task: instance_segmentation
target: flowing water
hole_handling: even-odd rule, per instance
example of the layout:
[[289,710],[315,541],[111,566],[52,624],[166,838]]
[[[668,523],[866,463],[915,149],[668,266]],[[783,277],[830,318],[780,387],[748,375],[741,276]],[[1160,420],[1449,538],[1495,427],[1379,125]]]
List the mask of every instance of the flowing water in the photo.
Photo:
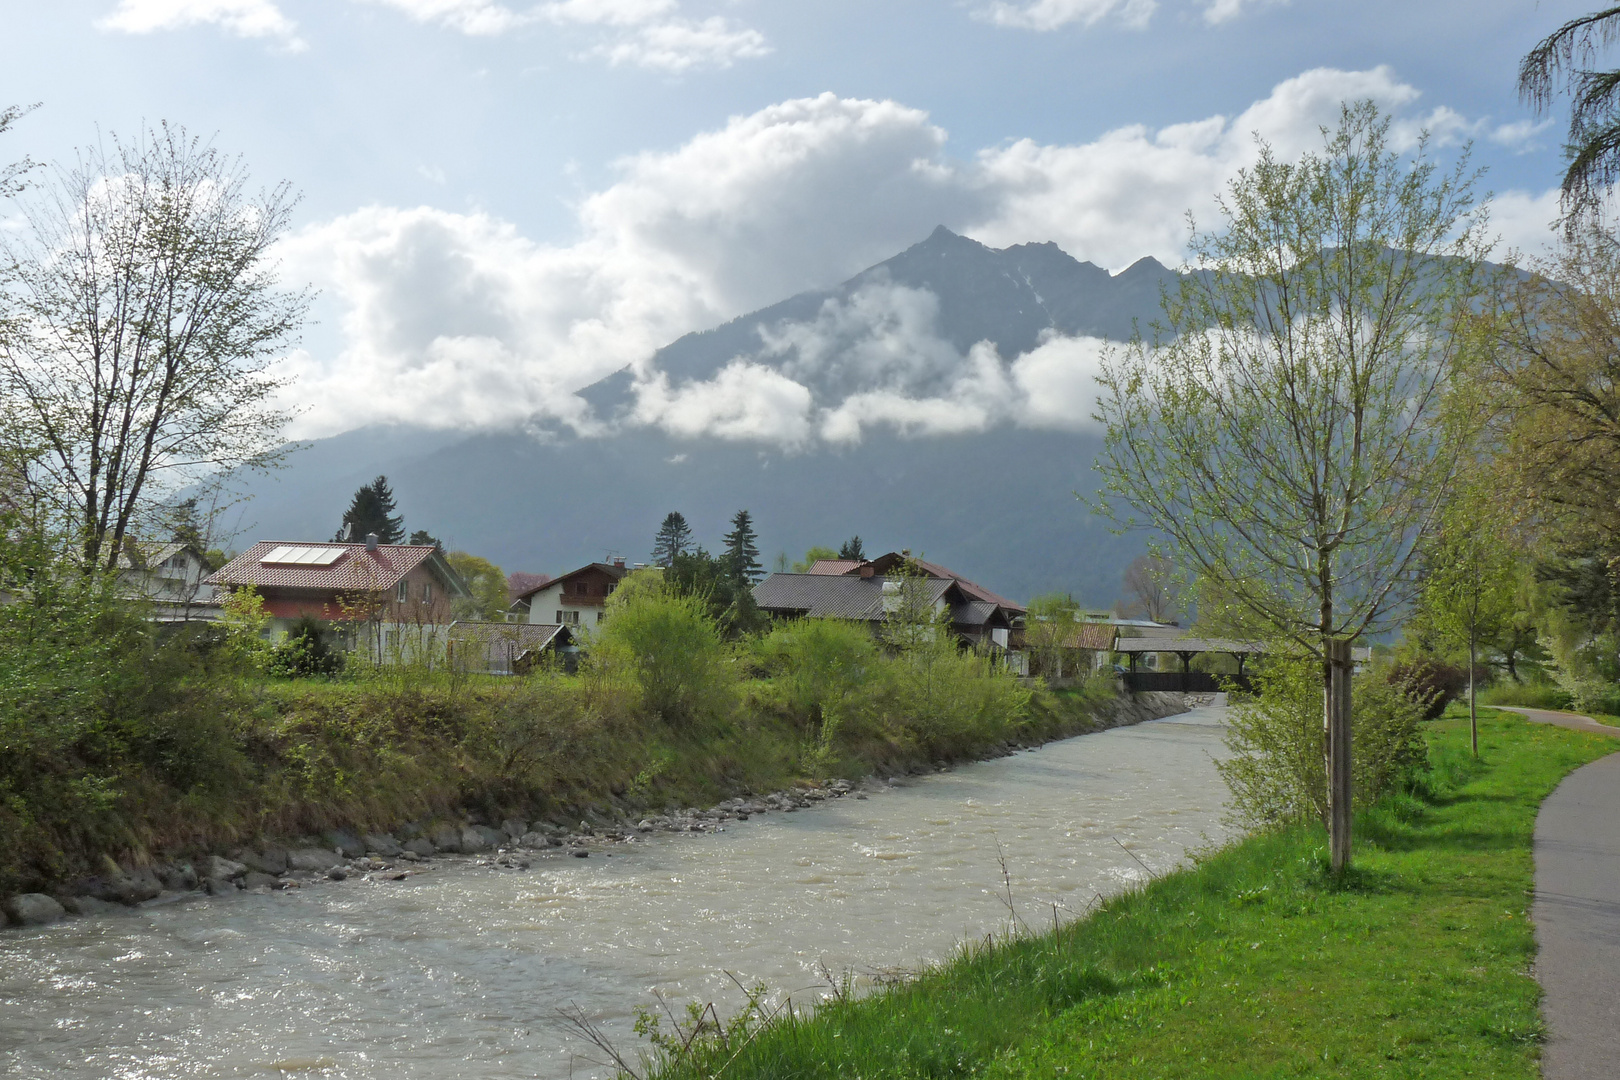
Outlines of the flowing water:
[[1080,913],[1094,900],[1177,864],[1189,850],[1220,839],[1224,788],[1214,771],[1223,709],[1210,708],[1071,740],[795,813],[771,813],[708,835],[659,835],[583,859],[542,855],[527,872],[493,870],[450,858],[403,882],[357,882],[181,903],[0,933],[0,1076],[11,1078],[259,1077],[297,1071],[332,1077],[584,1077],[608,1073],[588,1060],[602,1056],[559,1024],[558,1009],[574,1003],[632,1050],[631,1011],[659,994],[676,1003],[697,998],[735,1007],[742,996],[725,972],[813,1000],[821,966],[870,976],[946,958],[958,944],[1010,926],[1004,860],[1016,914],[1034,928]]

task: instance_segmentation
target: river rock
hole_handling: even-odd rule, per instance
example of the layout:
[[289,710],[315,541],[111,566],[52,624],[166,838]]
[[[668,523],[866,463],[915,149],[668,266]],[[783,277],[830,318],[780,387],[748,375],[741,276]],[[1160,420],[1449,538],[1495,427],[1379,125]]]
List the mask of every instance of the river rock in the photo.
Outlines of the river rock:
[[288,853],[284,848],[268,847],[258,852],[248,849],[244,849],[236,854],[236,858],[250,870],[263,874],[278,875],[288,870]]
[[537,832],[532,831],[524,833],[518,840],[518,843],[524,847],[533,848],[539,848],[548,846],[548,839],[544,834]]
[[326,873],[329,879],[335,881],[344,881],[348,876],[348,872],[340,866],[332,866]]
[[288,865],[291,870],[310,872],[323,872],[342,860],[336,851],[310,847],[293,850],[288,853]]
[[250,871],[241,878],[241,887],[245,889],[253,889],[262,887],[273,889],[280,889],[284,887],[284,883],[275,876],[257,871]]
[[234,880],[242,876],[248,871],[248,867],[242,863],[212,855],[204,859],[198,869],[200,877],[227,880]]
[[365,854],[366,848],[360,837],[351,831],[343,829],[337,829],[328,831],[322,834],[322,840],[328,845],[337,851],[345,858],[358,858]]
[[385,857],[397,857],[404,849],[392,834],[382,833],[365,834],[362,838],[366,851]]
[[409,840],[403,845],[404,851],[423,858],[432,857],[436,852],[433,842],[424,837],[419,836]]
[[201,882],[201,888],[211,895],[223,895],[235,892],[237,887],[233,880],[219,877],[204,877]]
[[430,839],[436,849],[445,852],[461,852],[461,842],[462,830],[448,826],[442,826],[433,832]]
[[188,862],[169,866],[160,867],[156,873],[164,888],[176,892],[187,892],[196,889],[198,885],[198,876],[194,868]]
[[508,819],[502,822],[501,829],[510,838],[515,840],[519,838],[528,831],[527,824],[523,821],[512,819]]
[[65,897],[61,901],[64,908],[71,913],[84,916],[118,913],[126,910],[123,905],[87,895]]
[[4,912],[13,923],[24,926],[48,924],[64,917],[66,913],[62,905],[49,895],[38,893],[28,893],[10,897],[3,904]]
[[504,832],[481,825],[474,825],[461,830],[461,850],[465,853],[476,853],[491,850],[499,846],[509,838]]

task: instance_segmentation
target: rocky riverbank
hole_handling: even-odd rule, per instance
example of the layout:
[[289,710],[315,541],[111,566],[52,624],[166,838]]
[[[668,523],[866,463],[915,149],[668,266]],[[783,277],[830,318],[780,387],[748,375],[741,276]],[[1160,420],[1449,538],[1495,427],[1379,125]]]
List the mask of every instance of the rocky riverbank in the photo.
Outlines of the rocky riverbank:
[[[772,812],[791,813],[845,797],[866,799],[869,792],[887,787],[891,777],[873,776],[857,785],[846,780],[808,781],[763,796],[736,796],[709,807],[669,808],[661,813],[634,816],[617,807],[610,812],[595,811],[572,827],[546,820],[503,819],[498,825],[470,818],[458,821],[410,822],[384,833],[335,828],[319,835],[235,848],[226,853],[142,866],[125,866],[105,857],[99,873],[67,882],[51,892],[17,894],[0,902],[0,910],[13,926],[43,925],[71,915],[85,916],[238,892],[317,887],[349,880],[398,881],[433,869],[436,858],[469,857],[494,870],[523,871],[539,856],[589,858],[594,851],[611,856],[614,845],[636,843],[658,832],[716,832],[733,822]],[[1170,716],[1196,704],[1180,694],[1154,693],[1119,699],[1094,718],[1094,731]],[[1021,743],[1006,743],[984,757],[1000,757],[1032,747]],[[931,768],[912,765],[906,775],[948,770],[950,764],[936,761]]]

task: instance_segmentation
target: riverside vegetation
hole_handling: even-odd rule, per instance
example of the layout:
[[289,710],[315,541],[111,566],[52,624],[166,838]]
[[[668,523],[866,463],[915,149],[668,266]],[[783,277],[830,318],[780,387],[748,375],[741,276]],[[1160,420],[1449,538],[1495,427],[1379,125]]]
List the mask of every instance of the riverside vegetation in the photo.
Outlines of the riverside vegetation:
[[732,641],[721,632],[703,596],[681,592],[652,574],[630,580],[611,598],[609,614],[577,675],[546,667],[523,677],[494,679],[422,664],[354,665],[341,677],[285,680],[264,674],[271,660],[296,667],[302,658],[270,655],[250,617],[159,632],[100,579],[57,557],[47,540],[14,527],[0,546],[0,582],[13,596],[0,610],[0,773],[0,895],[61,888],[83,874],[104,872],[108,855],[128,868],[339,828],[381,832],[401,825],[541,819],[573,826],[584,815],[603,821],[835,778],[910,771],[1091,729],[1103,722],[1114,693],[1097,685],[1058,693],[1030,689],[987,657],[959,651],[941,627],[910,626],[904,646],[874,639],[866,627],[827,620],[800,621]]
[[794,1009],[756,989],[729,1025],[695,1008],[678,1033],[646,1020],[656,1048],[648,1069],[664,1080],[709,1077],[811,1080],[820,1077],[1236,1077],[1308,1075],[1328,1070],[1339,1076],[1536,1077],[1541,1032],[1537,985],[1528,970],[1536,948],[1527,916],[1533,878],[1531,847],[1537,806],[1570,770],[1613,750],[1612,741],[1485,711],[1479,757],[1470,754],[1466,712],[1423,724],[1428,761],[1406,787],[1384,795],[1357,813],[1355,868],[1343,876],[1329,873],[1320,825],[1300,823],[1261,833],[1101,905],[1089,918],[1038,934],[1022,932],[966,946],[956,959],[907,982],[856,1001],[834,980],[813,1013]]

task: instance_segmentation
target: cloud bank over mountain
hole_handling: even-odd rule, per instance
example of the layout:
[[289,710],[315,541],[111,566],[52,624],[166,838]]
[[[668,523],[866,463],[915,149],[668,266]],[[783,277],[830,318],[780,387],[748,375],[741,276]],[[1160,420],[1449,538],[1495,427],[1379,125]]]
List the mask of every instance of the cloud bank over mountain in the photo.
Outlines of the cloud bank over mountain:
[[[874,423],[915,434],[967,431],[998,423],[1074,428],[1089,413],[1090,381],[1102,343],[1096,339],[1053,337],[1009,355],[941,338],[927,292],[877,284],[781,327],[717,372],[681,381],[647,367],[655,351],[675,339],[796,293],[828,286],[918,240],[940,224],[996,247],[1049,239],[1074,256],[1117,271],[1148,255],[1175,266],[1182,260],[1189,209],[1201,224],[1213,223],[1215,195],[1255,154],[1255,134],[1288,158],[1315,147],[1345,99],[1371,98],[1395,116],[1397,140],[1410,147],[1424,128],[1442,145],[1496,130],[1442,106],[1424,111],[1417,90],[1380,66],[1366,71],[1316,69],[1286,80],[1237,116],[1216,115],[1159,128],[1123,126],[1085,144],[1055,145],[1024,139],[957,156],[925,112],[894,102],[821,96],[786,101],[731,120],[669,151],[647,151],[618,162],[618,179],[575,204],[576,237],[567,244],[541,244],[488,212],[373,205],[300,230],[281,251],[289,279],[315,281],[339,311],[342,349],[334,355],[297,354],[289,361],[305,411],[298,434],[313,437],[386,420],[458,428],[503,428],[537,421],[588,430],[597,422],[575,392],[629,364],[639,375],[636,420],[677,433],[795,445],[854,441]],[[1539,243],[1556,204],[1550,194],[1511,192],[1499,199],[1495,223],[1511,244]]]

